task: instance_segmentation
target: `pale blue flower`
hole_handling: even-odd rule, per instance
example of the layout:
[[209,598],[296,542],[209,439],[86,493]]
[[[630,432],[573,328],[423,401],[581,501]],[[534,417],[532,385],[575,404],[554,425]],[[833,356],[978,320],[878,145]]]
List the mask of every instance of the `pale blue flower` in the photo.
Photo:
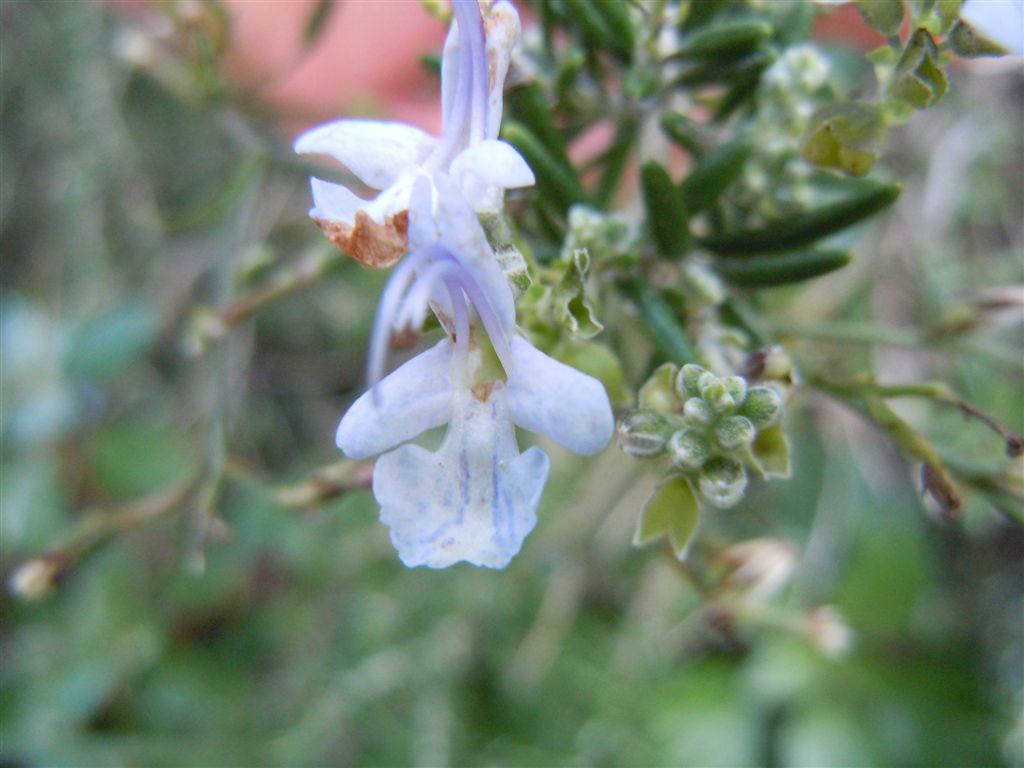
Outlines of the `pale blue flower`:
[[390,266],[406,252],[409,196],[415,179],[423,174],[448,173],[478,212],[501,210],[504,189],[531,186],[535,179],[527,163],[511,145],[497,139],[501,119],[503,84],[520,27],[517,12],[507,0],[496,2],[483,19],[477,0],[456,0],[453,4],[455,20],[448,35],[442,61],[442,134],[438,139],[415,127],[398,122],[346,119],[319,126],[297,138],[295,152],[331,155],[347,167],[366,185],[381,192],[372,199],[362,199],[344,186],[312,178],[313,207],[309,214],[339,248],[369,266]]
[[[447,175],[417,181],[411,194],[409,239],[413,251],[394,272],[382,298],[371,345],[369,369],[370,388],[346,413],[338,427],[337,444],[351,458],[365,458],[382,453],[374,472],[373,491],[402,561],[409,566],[447,567],[459,561],[496,568],[507,566],[536,522],[536,511],[549,470],[548,456],[538,446],[519,453],[514,427],[544,434],[574,452],[587,455],[601,451],[611,437],[614,422],[608,398],[600,382],[543,354],[516,333],[512,292],[473,211]],[[406,327],[420,328],[429,307],[438,317],[448,336],[379,381],[390,333]],[[436,452],[406,443],[426,430],[447,424],[447,432]]]

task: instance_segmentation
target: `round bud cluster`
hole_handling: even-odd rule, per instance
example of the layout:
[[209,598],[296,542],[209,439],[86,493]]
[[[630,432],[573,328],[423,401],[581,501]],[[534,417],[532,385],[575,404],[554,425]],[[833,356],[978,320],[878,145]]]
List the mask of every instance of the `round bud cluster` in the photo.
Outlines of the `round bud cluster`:
[[697,472],[696,484],[701,496],[714,507],[730,507],[740,500],[746,487],[746,469],[737,457],[748,453],[760,429],[773,426],[782,412],[782,398],[771,386],[748,387],[742,376],[717,376],[697,365],[683,366],[675,378],[676,393],[683,404],[683,420],[687,425],[669,438],[669,452],[676,467],[685,472]]
[[774,387],[766,385],[750,386],[742,376],[719,376],[696,364],[688,364],[679,369],[663,365],[642,392],[641,409],[628,414],[619,423],[619,446],[625,452],[640,458],[667,454],[676,471],[692,477],[695,486],[707,503],[720,508],[730,507],[742,498],[748,483],[746,464],[757,465],[750,452],[759,432],[777,424],[782,414],[782,398]]
[[697,486],[707,502],[721,508],[732,506],[742,498],[747,484],[747,472],[739,457],[747,453],[759,430],[774,425],[779,419],[782,408],[781,397],[774,388],[767,386],[748,387],[746,380],[739,376],[718,376],[698,365],[688,364],[681,368],[675,379],[676,394],[683,403],[682,416],[686,426],[670,437],[668,444],[671,457],[678,470],[698,473]]

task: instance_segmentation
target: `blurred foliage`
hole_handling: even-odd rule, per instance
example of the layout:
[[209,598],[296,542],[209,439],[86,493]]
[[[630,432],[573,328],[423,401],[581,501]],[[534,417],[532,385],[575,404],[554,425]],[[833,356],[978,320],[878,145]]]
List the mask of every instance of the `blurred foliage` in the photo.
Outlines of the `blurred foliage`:
[[[308,174],[249,93],[235,92],[219,71],[229,25],[215,3],[161,5],[170,29],[156,33],[86,3],[9,1],[0,6],[0,212],[2,469],[0,565],[13,591],[0,598],[0,762],[11,765],[1024,765],[1024,572],[1019,458],[1008,470],[1003,440],[961,411],[967,401],[1018,433],[1024,429],[1021,325],[1024,84],[1019,67],[998,75],[956,70],[941,107],[891,131],[885,161],[904,186],[894,214],[858,240],[839,233],[841,271],[806,284],[735,270],[727,248],[708,262],[737,288],[712,302],[717,318],[757,318],[743,332],[787,343],[808,386],[797,388],[787,416],[794,479],[754,486],[735,510],[701,513],[701,532],[682,564],[670,550],[630,548],[637,516],[661,473],[613,449],[590,463],[559,453],[536,531],[508,570],[404,570],[395,557],[366,486],[367,468],[339,462],[331,438],[338,417],[361,389],[364,347],[384,275],[330,252],[306,217]],[[563,358],[602,377],[622,404],[661,361],[689,362],[725,337],[709,317],[706,275],[651,257],[654,246],[670,257],[781,219],[816,226],[778,247],[810,278],[822,274],[800,249],[837,230],[807,205],[842,206],[852,186],[808,165],[802,138],[833,124],[826,166],[859,173],[857,151],[881,150],[834,111],[794,111],[778,100],[777,59],[797,74],[808,99],[824,86],[802,42],[814,18],[809,4],[701,2],[677,26],[686,41],[675,78],[710,117],[700,124],[654,100],[648,5],[541,0],[535,56],[553,66],[511,95],[505,135],[522,150],[543,184],[512,202],[536,278],[523,322]],[[677,166],[644,172],[648,205],[676,207],[686,229],[631,232],[608,210],[620,193],[642,117],[693,160],[690,185],[667,179]],[[943,521],[924,503],[892,442],[857,417],[869,397],[886,397],[895,415],[966,487],[962,518]],[[581,178],[567,147],[611,114],[615,140]],[[769,591],[767,572],[744,572],[731,541],[788,541],[757,550],[793,578]],[[952,397],[885,390],[892,382],[947,380]],[[832,83],[862,83],[868,67],[834,53]],[[930,48],[892,71],[938,81]],[[609,88],[609,72],[627,72],[625,96]]]

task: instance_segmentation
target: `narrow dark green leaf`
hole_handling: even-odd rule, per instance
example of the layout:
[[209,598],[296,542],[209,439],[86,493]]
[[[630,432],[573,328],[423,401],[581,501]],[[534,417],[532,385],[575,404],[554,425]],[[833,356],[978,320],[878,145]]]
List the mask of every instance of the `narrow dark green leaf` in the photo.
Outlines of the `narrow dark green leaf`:
[[544,90],[538,82],[532,81],[508,90],[505,96],[509,115],[525,126],[552,151],[557,152],[564,160],[563,165],[570,166],[566,154],[566,145],[564,137],[557,127],[552,117],[552,110],[547,101]]
[[681,364],[697,361],[685,331],[676,314],[659,294],[645,281],[633,275],[620,278],[617,284],[623,294],[634,306],[649,336],[663,359]]
[[701,128],[692,120],[677,112],[665,112],[661,114],[660,127],[670,140],[684,149],[695,158],[701,158],[705,153],[708,146],[708,139],[704,136]]
[[636,123],[632,121],[626,121],[619,129],[611,146],[604,154],[602,161],[604,169],[595,194],[596,201],[603,207],[609,204],[614,197],[631,151],[636,133]]
[[705,25],[723,8],[727,5],[728,0],[691,0],[683,22],[680,27],[684,33],[689,33]]
[[772,35],[772,27],[765,22],[757,20],[743,20],[725,23],[699,31],[690,38],[675,56],[698,59],[733,59],[741,57],[752,52]]
[[760,67],[750,73],[745,79],[741,79],[732,86],[716,105],[712,118],[714,122],[719,123],[724,122],[738,109],[749,103],[755,96],[763,73],[770,65],[770,61],[762,63]]
[[513,145],[522,154],[536,175],[538,194],[552,203],[558,212],[563,216],[574,203],[588,202],[588,197],[575,170],[566,166],[566,161],[557,155],[557,150],[547,146],[534,134],[524,126],[516,122],[506,121],[502,131],[503,137]]
[[865,182],[860,185],[860,190],[846,199],[801,212],[784,219],[773,221],[755,229],[708,237],[701,240],[701,245],[717,253],[725,255],[737,255],[785,251],[802,247],[847,228],[885,209],[897,199],[902,189],[901,185],[872,182]]
[[649,161],[643,165],[641,175],[642,188],[647,214],[647,223],[650,234],[663,258],[678,259],[684,254],[689,244],[690,236],[688,224],[689,216],[682,194],[672,181],[664,167],[656,161]]
[[716,203],[722,194],[740,174],[751,153],[751,145],[744,139],[735,139],[718,147],[701,159],[683,181],[681,185],[681,191],[686,207],[692,215],[708,209]]
[[603,19],[605,25],[613,35],[621,55],[625,56],[624,61],[630,62],[635,45],[635,38],[633,24],[629,14],[629,2],[625,0],[591,0],[591,5]]
[[758,50],[741,58],[726,62],[716,61],[700,61],[687,68],[673,81],[673,85],[693,87],[713,83],[732,83],[760,74],[778,58],[774,52],[766,50]]
[[632,48],[608,24],[604,15],[599,8],[600,0],[564,0],[563,4],[567,15],[574,23],[577,30],[587,45],[588,53],[592,53],[596,48],[606,50],[623,63],[629,63],[632,57]]
[[786,254],[773,254],[725,258],[717,260],[714,265],[717,271],[729,282],[735,285],[768,287],[788,284],[803,281],[835,271],[847,265],[852,259],[850,252],[838,250],[815,250],[805,252]]

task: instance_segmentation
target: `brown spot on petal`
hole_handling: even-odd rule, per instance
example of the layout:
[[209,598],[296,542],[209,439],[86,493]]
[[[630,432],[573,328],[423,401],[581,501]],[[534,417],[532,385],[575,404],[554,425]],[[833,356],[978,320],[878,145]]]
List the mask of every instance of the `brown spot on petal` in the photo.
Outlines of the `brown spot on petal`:
[[397,262],[408,250],[408,210],[404,210],[386,218],[383,224],[377,222],[364,211],[356,211],[354,225],[344,222],[313,217],[314,222],[322,229],[327,237],[339,250],[355,259],[365,266],[373,268],[387,268]]
[[494,381],[491,382],[478,384],[472,387],[471,392],[479,401],[486,402],[490,396],[495,385]]
[[518,17],[513,9],[505,5],[501,5],[484,12],[483,21],[485,37],[487,41],[486,50],[488,69],[488,91],[492,92],[498,84],[499,78],[504,78],[505,73],[501,64],[503,58],[507,67],[517,37]]

